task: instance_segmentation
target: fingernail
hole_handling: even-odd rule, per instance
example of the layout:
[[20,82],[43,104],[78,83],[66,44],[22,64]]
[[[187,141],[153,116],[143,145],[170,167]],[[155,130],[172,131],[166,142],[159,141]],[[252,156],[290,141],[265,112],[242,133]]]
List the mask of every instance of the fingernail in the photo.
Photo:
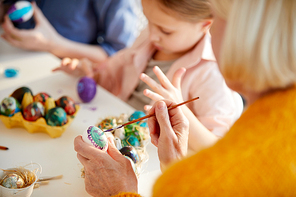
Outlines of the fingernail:
[[157,106],[159,110],[164,110],[165,108],[165,103],[163,102],[159,102]]

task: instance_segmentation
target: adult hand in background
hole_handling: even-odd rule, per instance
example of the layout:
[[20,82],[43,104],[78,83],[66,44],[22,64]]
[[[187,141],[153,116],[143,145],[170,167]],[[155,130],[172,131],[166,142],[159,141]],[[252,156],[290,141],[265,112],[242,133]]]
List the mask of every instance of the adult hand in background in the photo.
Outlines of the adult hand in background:
[[94,69],[95,65],[96,64],[92,62],[86,58],[79,60],[75,58],[71,59],[72,58],[65,58],[61,61],[61,65],[53,70],[54,72],[57,71],[63,71],[67,73],[68,74],[79,77],[80,76],[82,76],[93,77],[95,73]]
[[137,178],[132,168],[130,161],[122,155],[110,141],[109,141],[107,153],[96,148],[88,144],[83,141],[81,136],[77,136],[74,141],[74,148],[77,153],[77,157],[84,167],[85,173],[85,188],[88,193],[93,196],[98,196],[102,197],[115,195],[121,192],[137,192]]
[[39,51],[51,51],[51,50],[61,37],[52,26],[43,14],[34,1],[32,5],[34,9],[34,17],[36,25],[34,29],[19,29],[15,28],[13,24],[7,14],[4,18],[4,22],[2,26],[4,33],[0,36],[12,45],[23,49]]
[[[148,85],[153,91],[146,89],[144,90],[143,94],[148,97],[154,101],[158,101],[164,99],[166,99],[179,103],[183,102],[183,99],[181,89],[181,80],[186,71],[186,69],[185,68],[181,68],[176,71],[173,77],[172,84],[170,81],[166,76],[160,69],[157,65],[153,69],[153,70],[158,79],[160,83],[160,84],[155,81],[143,72],[140,76],[140,79]],[[147,105],[143,108],[147,111],[152,107],[149,105]]]
[[156,113],[154,114],[156,115],[148,119],[148,124],[151,138],[151,142],[158,148],[158,156],[161,164],[161,168],[163,171],[165,167],[173,162],[182,158],[187,155],[189,128],[189,123],[182,111],[179,107],[172,109],[168,111],[167,108],[176,104],[171,101],[165,100],[156,102],[150,110],[149,113],[150,114]]

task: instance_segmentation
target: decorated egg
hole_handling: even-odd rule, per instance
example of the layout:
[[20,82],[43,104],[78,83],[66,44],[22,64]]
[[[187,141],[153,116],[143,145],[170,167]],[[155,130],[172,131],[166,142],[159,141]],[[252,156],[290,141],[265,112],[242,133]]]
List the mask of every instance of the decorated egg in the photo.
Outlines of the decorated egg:
[[94,146],[99,149],[105,151],[107,150],[108,146],[108,142],[107,137],[103,131],[99,128],[94,126],[90,126],[83,134],[82,137],[84,142],[88,143],[90,145]]
[[75,103],[73,99],[67,96],[63,96],[57,100],[56,103],[57,106],[63,108],[66,112],[68,115],[72,115],[76,112]]
[[45,116],[46,121],[48,125],[53,126],[61,126],[65,125],[68,121],[67,119],[67,115],[64,109],[60,107],[54,107],[56,108],[49,109]]
[[86,77],[82,77],[79,81],[77,87],[78,94],[81,100],[86,103],[89,102],[95,97],[96,93],[96,83],[92,78]]
[[12,97],[7,97],[9,98],[4,98],[1,103],[1,107],[0,110],[1,114],[9,117],[13,116],[14,114],[21,111],[19,102],[14,98]]
[[140,145],[140,143],[138,139],[133,135],[129,135],[131,136],[128,136],[122,140],[123,147],[124,146],[130,146],[139,147]]
[[51,98],[51,96],[44,92],[43,92],[36,94],[33,98],[33,100],[36,102],[41,102],[44,106],[46,101],[48,98]]
[[7,13],[9,17],[12,22],[20,23],[28,21],[33,15],[33,8],[30,2],[26,1],[18,1],[10,7]]
[[1,185],[7,188],[11,189],[15,189],[24,187],[25,183],[23,178],[17,174],[7,174],[2,180],[2,181]]
[[[136,111],[129,117],[129,121],[130,121],[146,116],[146,114],[142,111]],[[136,123],[138,124],[142,127],[148,127],[146,118],[145,120],[139,121]]]
[[139,161],[139,157],[137,152],[135,148],[131,146],[126,146],[119,150],[123,156],[124,155],[127,156],[132,159],[134,163],[140,162]]
[[13,97],[18,100],[19,103],[22,103],[23,98],[25,93],[28,92],[33,96],[33,94],[31,90],[27,87],[21,87],[17,89],[11,94],[11,97]]
[[135,123],[125,126],[125,136],[127,137],[132,135],[135,136],[140,142],[143,138],[143,133],[141,133],[141,127],[136,123]]
[[35,121],[41,117],[45,115],[45,109],[43,105],[39,102],[34,102],[30,104],[23,110],[23,116],[25,120],[31,121]]
[[98,127],[101,129],[108,130],[106,129],[111,129],[117,126],[116,119],[117,118],[107,118],[103,120],[99,123]]

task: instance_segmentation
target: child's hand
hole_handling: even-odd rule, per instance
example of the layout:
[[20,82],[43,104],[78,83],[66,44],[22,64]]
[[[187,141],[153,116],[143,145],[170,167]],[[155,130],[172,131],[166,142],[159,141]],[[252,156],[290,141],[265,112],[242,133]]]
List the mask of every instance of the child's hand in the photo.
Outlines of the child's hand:
[[95,64],[89,60],[85,58],[84,58],[80,60],[76,59],[64,58],[61,63],[60,67],[58,67],[52,70],[53,72],[61,70],[71,75],[78,76],[85,76],[93,78],[92,77],[94,76]]
[[[179,103],[183,102],[183,99],[181,91],[181,79],[184,74],[187,70],[185,68],[181,68],[177,70],[173,77],[173,79],[172,84],[166,76],[160,69],[157,65],[153,69],[153,70],[157,77],[160,82],[160,84],[159,84],[147,75],[143,73],[140,75],[140,79],[148,85],[153,91],[149,90],[150,89],[145,89],[143,93],[146,96],[155,101],[166,99]],[[145,111],[150,110],[151,106],[149,105],[144,106]]]

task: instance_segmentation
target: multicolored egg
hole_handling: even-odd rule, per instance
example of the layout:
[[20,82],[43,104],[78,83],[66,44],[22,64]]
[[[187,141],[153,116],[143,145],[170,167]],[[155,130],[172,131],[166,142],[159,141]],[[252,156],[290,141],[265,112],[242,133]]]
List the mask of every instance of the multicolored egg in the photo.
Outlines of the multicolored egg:
[[96,93],[96,83],[92,78],[86,77],[82,77],[79,81],[77,87],[78,94],[81,100],[86,103],[89,102],[95,97]]
[[[146,116],[146,114],[142,111],[136,111],[129,117],[129,121],[130,121]],[[142,127],[148,127],[147,120],[145,119],[146,120],[138,121],[137,124],[138,124]]]
[[13,97],[18,100],[19,103],[22,103],[23,98],[25,93],[28,92],[32,95],[33,98],[33,94],[31,90],[27,87],[21,87],[17,89],[11,94],[11,97]]
[[9,17],[12,22],[20,23],[25,22],[32,18],[33,14],[33,8],[30,2],[26,1],[18,1],[10,7],[7,13]]
[[135,148],[131,146],[126,146],[119,150],[123,156],[124,155],[127,156],[132,159],[134,163],[140,162],[138,161],[140,160],[137,152]]
[[128,136],[122,140],[122,144],[125,148],[125,146],[130,146],[139,147],[140,145],[140,143],[138,139],[134,135],[130,135]]
[[117,126],[116,119],[114,118],[107,118],[105,119],[100,122],[98,126],[99,128],[104,130],[111,129]]
[[1,185],[7,188],[12,189],[16,189],[24,187],[25,183],[24,179],[20,176],[16,174],[9,174],[5,176],[2,180]]
[[30,104],[23,110],[23,116],[25,120],[31,121],[35,121],[45,115],[45,109],[43,105],[39,102],[34,102]]
[[56,101],[56,106],[60,107],[64,109],[68,115],[72,115],[76,112],[75,103],[73,99],[68,96],[63,96]]
[[143,135],[141,131],[139,130],[141,129],[140,125],[136,124],[138,123],[135,123],[125,126],[125,136],[127,137],[132,135],[135,136],[140,142],[143,138]]
[[54,107],[56,108],[49,109],[45,116],[46,121],[48,125],[53,126],[62,126],[66,124],[68,122],[67,115],[64,109],[60,107]]
[[93,146],[101,150],[106,151],[108,148],[108,142],[107,137],[103,131],[99,128],[94,126],[91,126],[83,133],[82,137],[84,142],[88,143],[88,144]]
[[2,100],[0,110],[1,114],[9,117],[13,116],[14,114],[21,111],[20,107],[20,103],[13,97],[7,97],[9,98],[5,98]]
[[50,98],[52,97],[48,94],[44,92],[43,92],[36,94],[33,98],[33,100],[36,102],[41,102],[44,106],[46,101],[49,97]]

